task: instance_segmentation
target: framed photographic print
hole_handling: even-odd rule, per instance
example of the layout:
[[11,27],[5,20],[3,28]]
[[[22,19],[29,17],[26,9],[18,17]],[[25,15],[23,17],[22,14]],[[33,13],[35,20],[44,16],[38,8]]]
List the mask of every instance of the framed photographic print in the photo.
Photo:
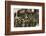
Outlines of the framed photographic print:
[[44,15],[45,17],[45,11],[44,7],[45,9],[44,3],[40,3],[32,2],[25,2],[13,1],[5,1],[5,34],[8,35],[12,35],[25,34],[29,34],[40,33],[44,33],[45,31],[45,20],[44,22],[45,18]]

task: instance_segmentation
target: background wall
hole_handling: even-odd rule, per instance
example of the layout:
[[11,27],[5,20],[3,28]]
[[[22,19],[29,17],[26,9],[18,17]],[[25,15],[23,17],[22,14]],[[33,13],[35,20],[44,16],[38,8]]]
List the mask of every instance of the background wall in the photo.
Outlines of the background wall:
[[[0,0],[0,36],[5,36],[5,0]],[[46,36],[46,29],[45,30],[45,33],[35,34],[30,34],[18,35],[9,35],[10,36]],[[46,3],[46,1],[46,0],[11,0],[13,1],[22,1],[26,2],[24,1],[29,2],[37,2],[44,3],[42,2]],[[46,20],[46,4],[45,5],[45,22]],[[45,28],[46,28],[46,22],[45,23]],[[9,0],[9,1],[10,1],[10,0]],[[8,35],[7,35],[7,36],[8,36]]]

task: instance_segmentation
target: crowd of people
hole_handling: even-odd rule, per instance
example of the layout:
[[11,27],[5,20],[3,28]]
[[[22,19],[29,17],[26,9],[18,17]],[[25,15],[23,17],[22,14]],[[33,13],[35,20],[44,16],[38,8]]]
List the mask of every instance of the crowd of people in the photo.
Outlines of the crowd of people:
[[[14,15],[14,26],[17,27],[32,27],[36,26],[39,22],[39,18],[38,11],[40,10],[36,9],[33,11],[30,9],[21,9],[20,11],[19,9],[16,16],[16,12]],[[34,11],[35,11],[35,12],[34,13]]]

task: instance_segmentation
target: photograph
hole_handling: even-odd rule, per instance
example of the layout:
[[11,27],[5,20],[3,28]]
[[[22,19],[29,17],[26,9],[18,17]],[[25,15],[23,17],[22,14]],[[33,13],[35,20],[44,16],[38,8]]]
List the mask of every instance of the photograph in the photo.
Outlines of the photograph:
[[13,9],[17,11],[13,11],[15,12],[14,15],[14,27],[34,27],[39,25],[39,9],[23,9],[15,8]]

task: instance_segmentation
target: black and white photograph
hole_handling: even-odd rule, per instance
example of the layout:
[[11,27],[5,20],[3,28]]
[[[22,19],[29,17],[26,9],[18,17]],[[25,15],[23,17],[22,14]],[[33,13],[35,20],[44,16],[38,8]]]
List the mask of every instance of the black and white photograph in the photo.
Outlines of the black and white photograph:
[[14,27],[34,27],[39,25],[39,9],[23,9],[22,9],[17,8],[13,10],[16,10],[14,14]]

